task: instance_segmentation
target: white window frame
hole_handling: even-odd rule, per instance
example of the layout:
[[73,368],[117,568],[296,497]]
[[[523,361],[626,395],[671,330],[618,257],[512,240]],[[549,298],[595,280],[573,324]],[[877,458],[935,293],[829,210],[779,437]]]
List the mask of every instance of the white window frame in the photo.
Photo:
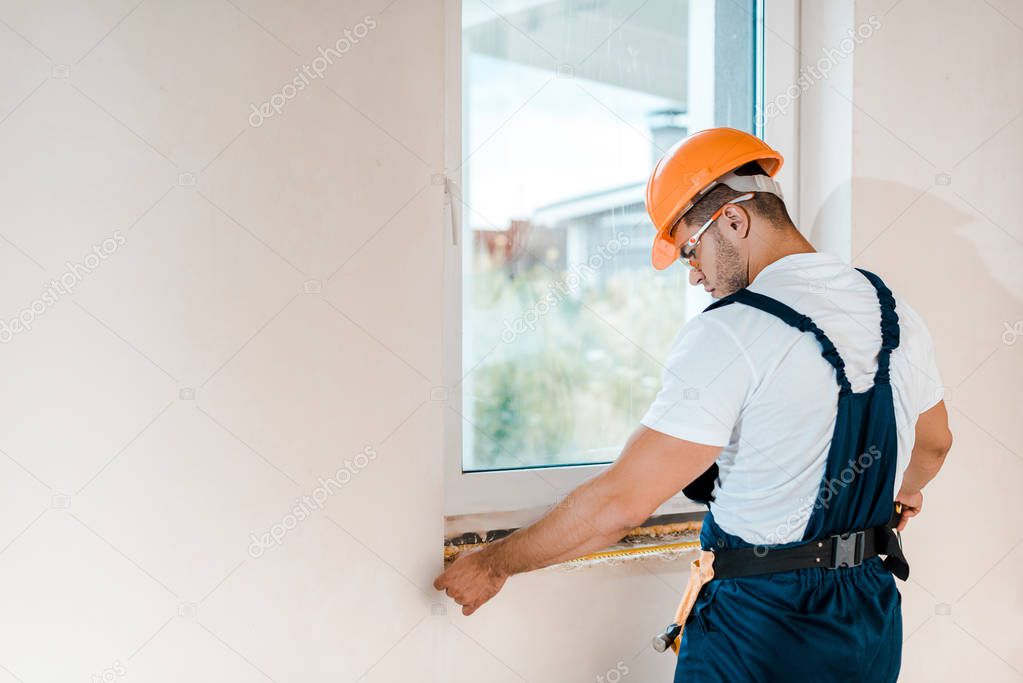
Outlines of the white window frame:
[[[461,308],[462,256],[462,206],[460,202],[462,139],[461,112],[461,0],[445,0],[445,120],[444,143],[445,165],[445,215],[448,232],[444,241],[445,315],[443,354],[444,380],[448,395],[444,415],[444,469],[445,493],[444,512],[446,516],[519,511],[553,505],[580,484],[605,470],[609,465],[546,466],[528,469],[481,472],[462,472],[462,312]],[[765,91],[772,97],[797,82],[799,71],[799,0],[759,0],[761,20],[757,28],[757,41],[763,48],[763,72],[762,91],[755,96],[763,108]],[[765,121],[762,133],[765,140],[785,154],[786,160],[779,176],[791,215],[798,216],[799,169],[798,130],[799,106],[793,106],[781,114]],[[679,493],[658,510],[659,514],[678,512],[703,512],[705,508],[686,499]],[[715,0],[690,0],[694,2],[711,3]]]

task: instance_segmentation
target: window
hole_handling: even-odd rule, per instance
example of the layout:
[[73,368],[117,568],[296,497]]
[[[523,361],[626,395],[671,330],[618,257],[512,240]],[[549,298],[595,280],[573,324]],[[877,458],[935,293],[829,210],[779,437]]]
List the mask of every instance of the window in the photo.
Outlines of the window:
[[455,236],[449,278],[452,300],[448,385],[457,389],[448,423],[448,450],[455,455],[448,479],[500,482],[504,492],[525,480],[526,497],[496,504],[494,490],[480,491],[464,511],[517,508],[544,501],[582,477],[567,470],[592,468],[613,460],[659,390],[663,358],[682,323],[710,302],[686,284],[683,268],[656,273],[648,263],[653,230],[644,208],[645,181],[655,161],[675,142],[698,130],[723,124],[759,134],[755,114],[762,97],[762,1],[749,0],[464,0],[449,12],[458,27],[457,64],[449,63],[449,163],[460,201],[453,201]]

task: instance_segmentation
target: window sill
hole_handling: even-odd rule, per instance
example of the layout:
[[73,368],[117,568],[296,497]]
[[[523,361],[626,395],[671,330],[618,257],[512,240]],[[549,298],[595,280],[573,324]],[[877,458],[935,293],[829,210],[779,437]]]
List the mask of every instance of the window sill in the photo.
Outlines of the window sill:
[[[674,561],[699,549],[699,533],[702,525],[703,513],[660,514],[650,518],[642,525],[632,530],[620,541],[607,549],[555,565],[560,568],[569,570],[601,565],[613,565],[642,560]],[[506,526],[485,531],[469,531],[467,525],[479,521],[480,516],[464,516],[477,519],[455,518],[448,520],[448,532],[444,544],[444,563],[450,563],[461,554],[484,546],[511,534],[519,526]],[[502,517],[506,520],[530,516],[528,511],[485,516],[490,519]]]

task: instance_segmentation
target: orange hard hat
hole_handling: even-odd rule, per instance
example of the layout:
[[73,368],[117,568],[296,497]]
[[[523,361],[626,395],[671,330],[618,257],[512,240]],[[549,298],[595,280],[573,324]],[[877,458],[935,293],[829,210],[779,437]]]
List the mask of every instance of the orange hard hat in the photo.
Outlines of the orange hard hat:
[[[758,162],[768,177],[774,177],[783,165],[783,157],[758,137],[736,129],[721,127],[701,131],[687,137],[675,145],[658,161],[649,178],[646,189],[646,208],[657,232],[653,245],[652,260],[654,267],[660,270],[667,268],[678,258],[678,249],[669,234],[672,227],[704,194],[722,181],[723,176],[750,162]],[[732,174],[726,184],[740,191],[752,189],[780,194],[778,185],[764,176],[739,177]],[[745,187],[734,187],[741,183]]]

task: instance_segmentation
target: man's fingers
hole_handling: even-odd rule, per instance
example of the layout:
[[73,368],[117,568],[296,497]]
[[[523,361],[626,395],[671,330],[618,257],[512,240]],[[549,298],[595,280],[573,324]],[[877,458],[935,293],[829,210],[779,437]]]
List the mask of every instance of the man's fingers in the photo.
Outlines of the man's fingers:
[[904,506],[900,517],[900,521],[896,529],[901,532],[907,525],[909,519],[918,515],[920,511],[920,507],[910,507]]
[[461,606],[463,615],[468,616],[474,613],[500,589],[500,585],[493,586],[491,578],[483,572],[476,570],[472,562],[466,563],[468,557],[450,567],[435,578],[433,585],[436,590],[442,591],[456,603]]
[[451,587],[448,587],[444,589],[445,594],[457,603],[460,604],[465,604],[468,600],[465,596],[463,591],[457,590]]

